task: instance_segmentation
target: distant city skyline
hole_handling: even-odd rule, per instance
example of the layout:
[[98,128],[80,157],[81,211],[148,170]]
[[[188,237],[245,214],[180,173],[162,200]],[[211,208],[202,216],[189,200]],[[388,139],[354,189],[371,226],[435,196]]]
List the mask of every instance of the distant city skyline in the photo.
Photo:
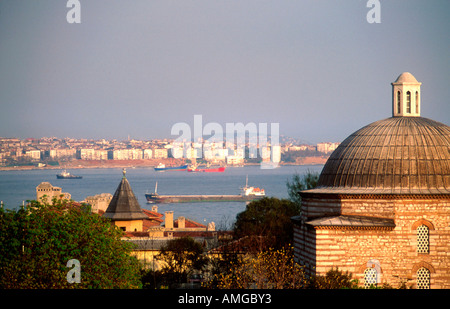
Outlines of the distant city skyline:
[[340,142],[350,134],[368,123],[392,116],[392,83],[403,71],[411,72],[422,85],[422,116],[449,124],[450,70],[449,1],[381,1],[381,23],[368,23],[366,17],[369,10],[366,0],[338,2],[330,0],[272,1],[214,1],[209,0],[177,1],[137,0],[131,2],[119,1],[81,1],[81,24],[68,24],[66,1],[56,0],[30,1],[1,0],[0,5],[0,137],[35,138],[47,137],[125,140],[129,137],[140,140],[175,138],[171,133],[172,126],[182,121],[192,126],[195,115],[203,115],[204,123],[279,123],[280,134],[315,143],[326,141]]

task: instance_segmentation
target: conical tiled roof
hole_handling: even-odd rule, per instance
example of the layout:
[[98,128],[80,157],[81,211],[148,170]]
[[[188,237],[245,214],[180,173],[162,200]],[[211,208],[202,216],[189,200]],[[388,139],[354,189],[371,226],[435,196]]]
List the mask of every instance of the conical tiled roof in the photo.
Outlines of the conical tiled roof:
[[416,194],[450,194],[450,126],[422,117],[391,117],[368,125],[355,132],[342,142],[332,154],[325,165],[320,176],[317,189],[309,191],[321,192],[354,193]]
[[104,217],[108,218],[114,221],[119,220],[137,220],[146,219],[147,217],[143,212],[134,194],[128,181],[125,176],[125,170],[124,175],[119,185],[116,190],[114,195],[104,215]]

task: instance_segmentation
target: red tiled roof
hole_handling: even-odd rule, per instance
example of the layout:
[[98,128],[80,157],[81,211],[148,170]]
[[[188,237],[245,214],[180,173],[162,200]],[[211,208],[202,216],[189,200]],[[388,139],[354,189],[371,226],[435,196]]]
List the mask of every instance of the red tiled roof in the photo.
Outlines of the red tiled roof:
[[[187,218],[185,218],[185,228],[206,228],[206,226],[200,223],[199,223]],[[178,227],[178,219],[174,221],[174,227]]]
[[149,233],[147,232],[137,232],[125,231],[124,234],[125,237],[130,237],[128,238],[137,237],[148,237],[149,235]]
[[151,227],[160,226],[163,220],[156,218],[150,218],[148,219],[144,219],[143,222],[143,229],[145,230]]
[[[191,237],[195,238],[200,237],[214,237],[214,236],[216,233],[216,231],[176,231],[176,230],[171,232],[173,237]],[[168,232],[170,231],[165,231],[164,234],[164,236],[168,237]]]
[[143,213],[149,217],[152,218],[160,218],[164,216],[163,214],[153,211],[146,209],[142,209]]

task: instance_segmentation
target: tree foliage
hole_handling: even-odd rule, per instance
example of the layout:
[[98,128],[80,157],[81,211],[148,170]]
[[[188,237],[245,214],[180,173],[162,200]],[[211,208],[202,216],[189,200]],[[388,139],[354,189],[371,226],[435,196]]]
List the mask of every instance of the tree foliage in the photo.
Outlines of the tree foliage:
[[293,176],[291,181],[288,180],[286,184],[287,185],[288,193],[290,200],[296,204],[300,207],[301,203],[301,199],[300,192],[304,190],[307,190],[315,188],[317,186],[319,178],[319,174],[317,172],[313,172],[308,170],[306,174],[301,177],[298,173]]
[[332,268],[325,275],[319,276],[314,277],[310,287],[317,289],[358,289],[357,281],[352,279],[352,274],[348,272],[345,273],[337,268],[336,269]]
[[[130,244],[121,240],[123,232],[106,219],[90,211],[90,207],[86,205],[80,205],[63,199],[53,199],[52,203],[32,201],[26,206],[16,210],[10,210],[0,209],[0,288],[132,288],[140,286],[139,275],[139,261],[130,255],[131,249]],[[70,259],[76,259],[80,262],[81,270],[81,283],[69,283],[67,279],[67,273],[72,269],[65,267]]]
[[167,286],[176,285],[186,281],[188,276],[189,275],[196,271],[200,272],[208,263],[208,258],[204,255],[204,251],[201,244],[190,237],[184,237],[180,238],[175,238],[167,242],[167,244],[160,249],[160,252],[157,258],[164,262],[165,267],[159,272],[155,272],[154,275],[158,274],[160,278],[160,282],[159,285],[165,285]]
[[305,274],[303,267],[293,261],[293,250],[291,246],[288,247],[276,250],[272,249],[262,252],[260,252],[256,255],[247,255],[240,261],[236,263],[231,263],[227,272],[221,273],[216,275],[216,286],[221,289],[247,289],[251,288],[262,289],[296,289],[305,288],[308,284],[308,280]]
[[289,200],[267,197],[260,200],[252,201],[247,205],[245,210],[237,215],[234,227],[235,238],[250,236],[265,236],[268,242],[267,245],[270,247],[279,248],[283,247],[287,244],[292,242],[293,234],[293,225],[291,221],[291,217],[299,214],[299,207]]

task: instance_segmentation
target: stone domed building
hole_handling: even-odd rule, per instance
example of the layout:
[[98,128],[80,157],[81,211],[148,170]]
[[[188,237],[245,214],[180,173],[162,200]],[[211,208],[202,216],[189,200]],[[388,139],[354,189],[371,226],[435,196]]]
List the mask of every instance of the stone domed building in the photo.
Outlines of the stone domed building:
[[420,116],[420,83],[409,73],[402,73],[393,84],[392,117],[372,123],[358,130],[345,139],[329,158],[322,170],[317,188],[301,192],[302,200],[301,215],[293,218],[295,258],[313,274],[324,274],[333,267],[350,273],[364,286],[387,284],[397,288],[402,284],[416,288],[450,288],[450,126]]

